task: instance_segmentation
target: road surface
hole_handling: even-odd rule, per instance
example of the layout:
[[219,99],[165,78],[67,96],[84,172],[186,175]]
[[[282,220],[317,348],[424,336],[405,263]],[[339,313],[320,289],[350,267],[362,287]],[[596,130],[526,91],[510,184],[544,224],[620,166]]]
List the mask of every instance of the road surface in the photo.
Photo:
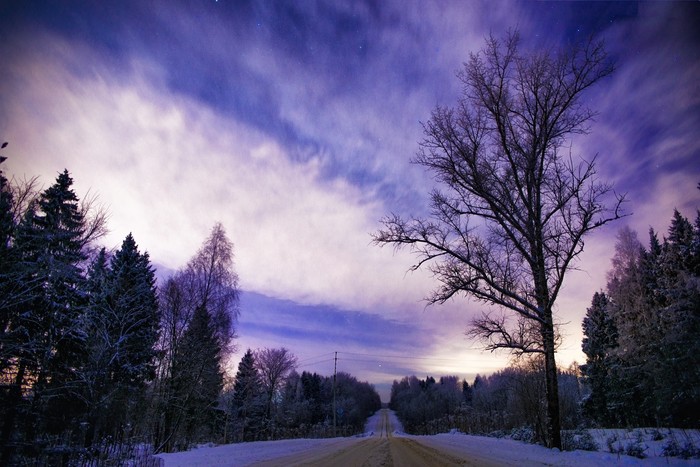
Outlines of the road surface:
[[290,466],[361,466],[365,467],[384,466],[400,466],[404,467],[423,466],[488,466],[503,465],[480,456],[476,457],[466,456],[462,453],[452,452],[448,449],[435,447],[425,440],[395,435],[394,418],[388,409],[382,409],[378,417],[374,417],[376,424],[370,437],[340,440],[337,444],[321,446],[315,449],[294,454],[263,462],[255,465],[267,467]]

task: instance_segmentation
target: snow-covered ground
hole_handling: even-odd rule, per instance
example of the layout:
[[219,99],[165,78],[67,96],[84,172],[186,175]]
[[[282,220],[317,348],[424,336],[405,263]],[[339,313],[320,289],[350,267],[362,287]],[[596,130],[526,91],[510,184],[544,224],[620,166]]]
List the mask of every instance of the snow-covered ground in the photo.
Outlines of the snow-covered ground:
[[[583,451],[561,452],[514,440],[465,435],[457,432],[432,436],[414,436],[404,434],[400,424],[393,412],[389,412],[391,431],[390,436],[409,438],[443,452],[467,459],[479,459],[494,465],[528,466],[535,465],[582,466],[619,465],[630,466],[683,465],[700,465],[700,460],[663,457],[663,446],[673,439],[681,449],[689,442],[700,447],[700,433],[696,430],[639,429],[635,430],[590,430],[599,448],[599,452]],[[158,455],[165,461],[165,467],[186,466],[245,466],[305,452],[330,451],[342,449],[369,438],[385,436],[380,411],[368,419],[364,435],[352,438],[304,439],[254,442],[199,448],[188,452]],[[609,448],[625,451],[629,445],[639,445],[647,457],[640,459],[620,453],[610,453]]]

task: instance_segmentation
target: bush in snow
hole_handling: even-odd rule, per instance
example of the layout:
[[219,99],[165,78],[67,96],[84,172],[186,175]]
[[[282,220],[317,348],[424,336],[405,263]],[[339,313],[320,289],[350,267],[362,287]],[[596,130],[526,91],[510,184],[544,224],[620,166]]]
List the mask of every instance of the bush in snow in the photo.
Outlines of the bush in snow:
[[663,447],[662,455],[665,457],[679,457],[685,459],[696,458],[700,458],[700,449],[693,444],[691,440],[687,440],[682,447],[679,444],[675,437],[672,437]]
[[522,426],[524,427],[512,428],[510,435],[510,439],[517,440],[529,443],[534,443],[536,439],[536,435],[534,429],[529,426]]
[[582,450],[587,451],[598,451],[599,447],[593,438],[593,436],[586,430],[577,430],[573,431],[562,431],[562,449],[566,451]]

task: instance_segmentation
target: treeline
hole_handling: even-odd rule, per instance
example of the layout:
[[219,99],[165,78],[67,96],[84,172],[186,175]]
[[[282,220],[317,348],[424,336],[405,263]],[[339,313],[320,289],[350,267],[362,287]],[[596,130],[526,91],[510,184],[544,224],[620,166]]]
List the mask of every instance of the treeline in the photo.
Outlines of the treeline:
[[[471,386],[465,379],[461,381],[455,376],[445,376],[438,379],[431,377],[421,380],[413,376],[392,383],[390,407],[395,410],[407,433],[432,435],[455,429],[465,433],[487,435],[496,432],[510,432],[515,429],[523,429],[528,441],[544,441],[546,422],[542,408],[545,404],[544,367],[541,359],[524,360],[488,376],[477,375]],[[573,368],[567,371],[560,371],[558,377],[563,429],[575,428],[582,423],[579,403],[586,390],[581,383],[577,369]]]
[[[320,382],[318,394],[305,386],[294,370],[296,358],[284,349],[262,349],[251,355],[252,375],[246,384],[227,376],[224,365],[234,350],[235,324],[239,314],[238,279],[233,267],[233,245],[220,224],[216,224],[196,254],[158,288],[148,253],[142,252],[130,233],[115,252],[97,246],[97,242],[106,232],[107,214],[91,199],[80,201],[73,190],[73,179],[65,170],[48,189],[38,192],[35,179],[11,183],[0,171],[0,464],[122,462],[151,445],[150,453],[186,449],[196,442],[265,439],[294,435],[293,425],[305,403],[319,407],[303,434],[328,435],[320,426],[332,426],[328,379],[313,375]],[[354,431],[379,398],[372,387],[347,375],[339,375],[335,388],[341,432]]]
[[228,438],[232,441],[250,441],[299,437],[314,438],[336,436],[348,436],[362,432],[366,419],[381,407],[380,398],[374,387],[365,382],[361,382],[347,373],[338,373],[335,377],[306,372],[299,374],[293,369],[296,359],[283,348],[259,350],[253,353],[249,348],[239,365],[230,399],[232,417],[228,424]]
[[700,423],[700,211],[693,224],[676,210],[673,214],[667,237],[660,241],[655,231],[650,229],[648,246],[644,247],[633,230],[625,229],[619,233],[611,269],[608,274],[607,291],[595,293],[583,323],[583,349],[587,356],[587,363],[581,367],[593,392],[583,405],[587,415],[600,426],[632,426],[697,427]]

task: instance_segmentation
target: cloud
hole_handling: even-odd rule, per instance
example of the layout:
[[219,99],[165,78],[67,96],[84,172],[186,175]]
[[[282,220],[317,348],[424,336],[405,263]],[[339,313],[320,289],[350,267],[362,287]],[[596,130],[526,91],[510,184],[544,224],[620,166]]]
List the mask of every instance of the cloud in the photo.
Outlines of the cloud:
[[[93,188],[110,207],[112,233],[106,241],[117,245],[130,230],[155,261],[173,269],[186,263],[216,221],[222,221],[235,244],[237,268],[244,288],[308,303],[334,303],[347,308],[368,309],[385,305],[415,307],[427,288],[425,274],[404,275],[411,260],[405,255],[394,258],[391,251],[372,247],[370,233],[378,227],[377,220],[385,213],[381,202],[341,178],[322,178],[320,160],[293,161],[284,148],[264,133],[185,96],[164,92],[157,65],[132,61],[129,71],[115,80],[88,48],[50,35],[36,41],[37,47],[24,50],[20,59],[11,65],[13,80],[6,84],[8,113],[12,118],[4,129],[17,157],[10,160],[13,172],[40,175],[46,184],[65,166],[73,173],[79,194]],[[77,54],[92,59],[90,73],[75,73],[65,65]]]

